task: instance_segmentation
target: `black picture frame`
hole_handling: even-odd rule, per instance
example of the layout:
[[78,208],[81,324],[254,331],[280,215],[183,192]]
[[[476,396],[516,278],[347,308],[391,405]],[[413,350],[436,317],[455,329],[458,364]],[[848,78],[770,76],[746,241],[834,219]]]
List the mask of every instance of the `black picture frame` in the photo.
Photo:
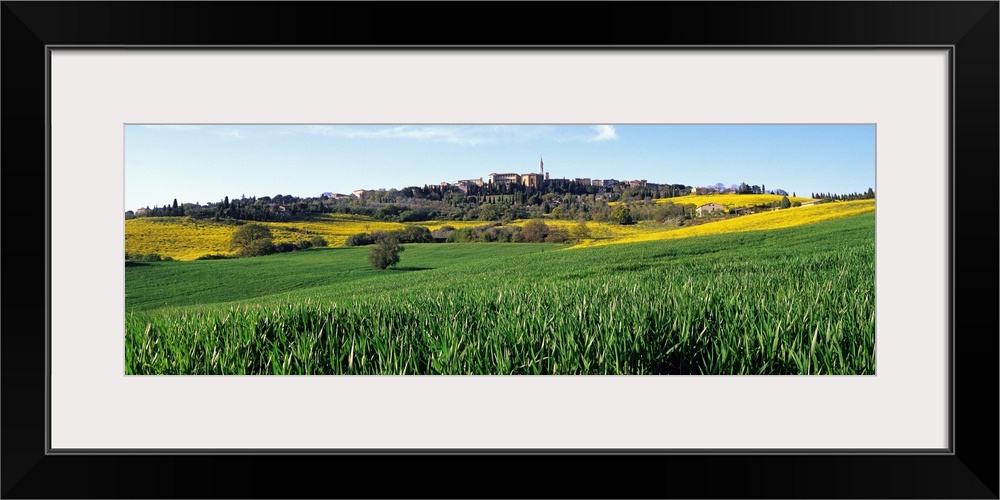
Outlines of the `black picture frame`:
[[[11,275],[4,303],[6,328],[2,337],[2,494],[4,498],[127,498],[485,497],[890,498],[998,498],[998,322],[994,307],[999,297],[993,258],[998,255],[998,80],[999,2],[733,2],[553,3],[548,10],[535,3],[117,2],[3,2],[2,10],[2,161],[9,187],[3,201],[9,238],[2,251],[7,263],[39,273],[26,279]],[[160,46],[412,46],[637,46],[951,47],[953,108],[952,223],[952,448],[949,453],[923,454],[531,454],[377,454],[355,455],[287,454],[99,454],[53,455],[46,450],[49,212],[39,207],[47,195],[47,46]]]

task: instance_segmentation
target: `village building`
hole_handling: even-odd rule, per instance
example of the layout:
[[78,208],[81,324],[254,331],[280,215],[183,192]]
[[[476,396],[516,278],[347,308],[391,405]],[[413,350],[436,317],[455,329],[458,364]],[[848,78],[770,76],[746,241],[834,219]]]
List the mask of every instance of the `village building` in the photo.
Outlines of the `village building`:
[[488,176],[488,182],[492,184],[519,184],[521,175],[514,173],[489,173]]
[[521,184],[527,187],[539,188],[542,184],[545,176],[541,173],[530,173],[521,175]]
[[467,192],[471,186],[477,186],[481,187],[485,184],[482,178],[472,179],[459,180],[454,183],[462,192]]
[[540,188],[544,181],[549,181],[549,174],[544,171],[544,163],[540,156],[539,165],[539,169],[538,173],[528,173],[524,174],[508,173],[490,173],[488,176],[488,182],[492,184],[519,184],[527,187]]
[[[650,189],[659,188],[659,184],[649,183],[644,179],[629,180],[621,181],[613,179],[569,178],[551,178],[549,172],[545,170],[543,158],[539,157],[538,172],[520,174],[512,172],[499,173],[495,172],[491,173],[485,178],[458,180],[452,183],[446,182],[440,182],[440,188],[456,188],[462,192],[467,194],[473,186],[483,187],[490,184],[495,185],[517,185],[535,189],[542,189],[543,187],[568,188],[573,184],[611,189],[620,186],[632,188],[646,188]],[[722,209],[721,205],[713,209],[709,203],[703,211],[699,211],[699,215],[703,212],[707,213]],[[350,196],[333,193],[323,193],[328,197],[335,199]],[[361,198],[367,190],[359,189],[352,192],[355,197]],[[692,194],[699,193],[699,189],[691,189]],[[669,184],[661,185],[670,188]],[[706,188],[701,188],[700,191],[704,192]]]
[[724,211],[723,205],[716,203],[709,203],[704,205],[703,205],[696,208],[696,214],[699,216],[719,211]]

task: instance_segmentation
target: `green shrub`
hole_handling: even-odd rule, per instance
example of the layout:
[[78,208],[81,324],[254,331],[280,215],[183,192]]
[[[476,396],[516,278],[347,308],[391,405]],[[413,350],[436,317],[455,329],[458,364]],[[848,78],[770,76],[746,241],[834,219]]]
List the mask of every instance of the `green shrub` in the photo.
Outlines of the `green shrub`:
[[408,226],[402,230],[390,231],[378,230],[371,233],[360,233],[349,237],[345,243],[346,246],[363,246],[375,243],[379,240],[387,237],[391,237],[395,239],[400,243],[429,243],[435,241],[431,233],[427,228],[419,226]]
[[262,238],[262,239],[253,240],[240,249],[237,253],[240,256],[261,256],[275,253],[276,249],[271,240]]
[[450,232],[446,239],[447,242],[457,242],[461,243],[468,242],[476,242],[476,234],[473,228],[461,228]]
[[125,253],[125,261],[136,262],[150,262],[171,261],[175,260],[171,257],[167,256],[163,257],[156,253],[142,254],[133,254]]
[[589,238],[591,237],[591,233],[589,229],[586,225],[586,220],[580,220],[577,225],[572,227],[569,231],[570,235],[574,240],[579,240]]
[[617,204],[611,212],[610,219],[614,222],[623,225],[633,224],[633,221],[630,210],[625,204]]
[[233,257],[223,254],[206,254],[194,259],[197,260],[214,260],[229,259]]
[[347,238],[345,245],[348,246],[362,246],[369,245],[373,242],[372,235],[365,233],[358,233]]
[[545,242],[550,243],[567,243],[570,239],[570,235],[568,230],[563,228],[552,228],[549,232],[545,239]]
[[328,242],[323,237],[319,236],[313,236],[309,241],[313,247],[324,247],[328,246]]
[[447,241],[448,237],[455,231],[454,227],[449,225],[445,225],[431,232],[432,237],[435,241],[442,242]]
[[526,222],[522,227],[517,242],[537,243],[544,242],[550,231],[550,227],[540,220],[536,219],[533,219]]
[[236,250],[238,255],[243,256],[253,256],[266,255],[274,252],[275,248],[272,242],[272,234],[269,227],[258,224],[249,223],[242,226],[233,234],[231,241],[231,249]]
[[369,254],[369,260],[373,269],[383,270],[389,267],[395,266],[399,261],[399,255],[404,249],[395,237],[386,235],[377,239]]
[[398,238],[401,243],[426,243],[433,242],[433,236],[428,228],[420,226],[407,226],[404,230],[395,232]]

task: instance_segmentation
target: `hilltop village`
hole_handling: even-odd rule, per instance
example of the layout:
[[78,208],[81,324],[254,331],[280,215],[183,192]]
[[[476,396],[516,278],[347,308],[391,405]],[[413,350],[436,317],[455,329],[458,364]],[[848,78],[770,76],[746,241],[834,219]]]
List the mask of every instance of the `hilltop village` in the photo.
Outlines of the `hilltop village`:
[[648,186],[646,180],[619,181],[615,179],[603,179],[575,178],[571,180],[566,178],[556,179],[551,179],[549,173],[544,170],[544,160],[539,158],[538,173],[526,173],[522,174],[512,173],[489,173],[485,182],[482,177],[475,179],[459,180],[454,183],[442,182],[440,186],[445,187],[453,185],[465,193],[474,186],[481,187],[486,183],[498,185],[518,185],[528,188],[541,188],[548,184],[566,186],[572,183],[583,186],[593,186],[600,189],[611,188],[620,183],[632,188]]
[[[330,213],[364,216],[383,221],[414,222],[433,220],[474,220],[504,222],[520,219],[543,218],[583,221],[613,221],[613,205],[626,205],[629,223],[645,220],[682,222],[707,215],[740,215],[779,208],[780,197],[797,196],[780,189],[768,190],[764,185],[734,184],[727,187],[720,183],[710,186],[693,186],[682,184],[654,183],[641,178],[630,180],[552,177],[540,157],[537,173],[493,172],[483,177],[394,189],[358,189],[349,194],[326,192],[316,197],[302,198],[290,195],[229,198],[206,204],[173,201],[162,206],[146,207],[126,212],[125,217],[187,216],[198,219],[278,221],[285,220],[303,220],[317,215]],[[719,203],[690,204],[690,198],[675,203],[670,199],[694,194],[741,194],[776,195],[765,202],[747,203],[728,211]],[[874,198],[874,192],[869,188],[868,192],[847,194],[811,193],[809,199],[824,201]]]
[[[513,191],[544,190],[548,187],[550,191],[572,190],[570,186],[578,188],[594,187],[590,194],[603,193],[617,186],[628,188],[650,187],[652,189],[659,189],[661,185],[648,183],[645,179],[639,180],[596,179],[586,178],[551,178],[549,172],[545,171],[544,160],[539,158],[538,172],[522,173],[490,173],[486,176],[473,179],[463,179],[450,182],[444,181],[436,185],[443,190],[454,189],[466,194],[500,194]],[[385,189],[372,190],[358,189],[349,194],[326,192],[321,195],[333,199],[340,199],[353,197],[360,198],[375,191],[385,193]],[[663,185],[663,189],[672,189],[676,196],[692,187],[678,184],[679,185]],[[426,184],[423,189],[429,189]]]

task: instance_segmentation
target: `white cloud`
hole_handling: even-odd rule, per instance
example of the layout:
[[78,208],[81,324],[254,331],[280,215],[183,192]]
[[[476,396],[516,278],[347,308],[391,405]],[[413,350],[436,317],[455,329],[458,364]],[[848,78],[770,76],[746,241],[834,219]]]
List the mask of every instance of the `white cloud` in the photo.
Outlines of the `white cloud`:
[[617,135],[615,129],[613,125],[595,125],[590,127],[596,132],[595,136],[589,139],[591,141],[598,141],[613,140],[617,139]]
[[223,129],[216,131],[216,135],[221,138],[225,140],[233,140],[245,138],[239,130],[235,129]]
[[480,144],[490,142],[489,134],[484,134],[480,127],[428,126],[413,126],[407,125],[387,127],[333,126],[319,125],[308,126],[309,133],[324,136],[354,138],[405,138],[446,142],[468,145]]
[[540,139],[554,140],[560,142],[588,141],[614,139],[615,135],[613,127],[609,126],[591,127],[598,131],[597,137],[571,130],[564,130],[559,127],[548,125],[420,125],[374,126],[312,125],[307,128],[309,133],[323,136],[353,138],[405,138],[426,141],[446,142],[461,145],[472,145],[514,143]]
[[[515,143],[541,139],[562,142],[596,142],[618,139],[614,125],[569,126],[565,127],[549,125],[309,125],[304,128],[297,126],[287,126],[271,129],[271,134],[288,135],[304,132],[311,134],[331,137],[387,139],[397,138],[437,142],[445,142],[460,145],[477,145]],[[143,128],[160,130],[193,131],[203,130],[225,140],[243,139],[247,137],[246,130],[256,130],[221,125],[144,124]]]

